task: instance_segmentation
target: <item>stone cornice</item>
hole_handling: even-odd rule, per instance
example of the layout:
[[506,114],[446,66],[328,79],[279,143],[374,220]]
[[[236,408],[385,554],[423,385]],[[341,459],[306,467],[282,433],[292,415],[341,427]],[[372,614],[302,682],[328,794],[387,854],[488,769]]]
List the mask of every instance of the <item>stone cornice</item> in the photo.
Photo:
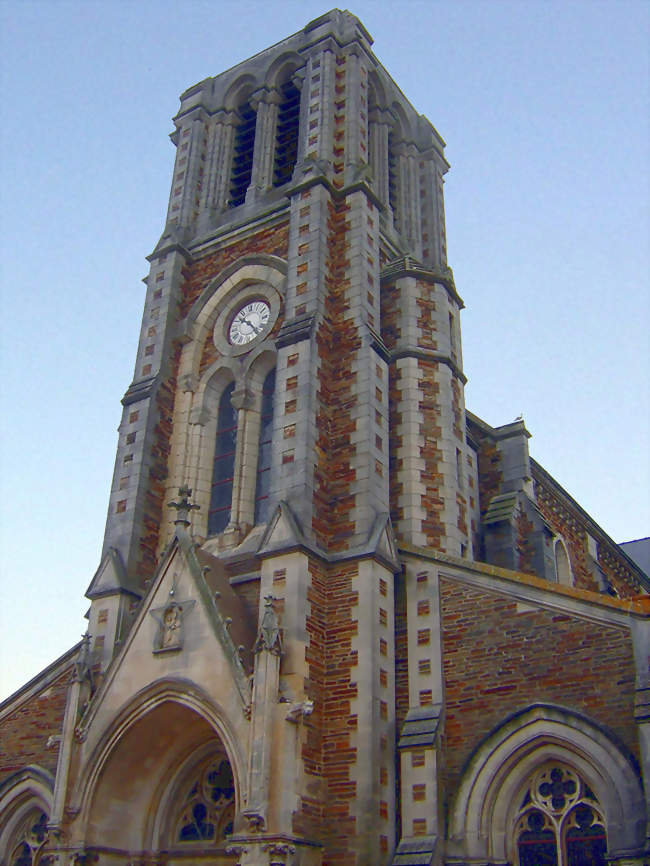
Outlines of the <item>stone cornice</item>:
[[390,363],[393,363],[399,359],[407,357],[415,358],[428,361],[433,361],[444,364],[450,368],[452,372],[463,384],[467,384],[467,379],[462,371],[451,357],[442,353],[432,350],[416,347],[405,347],[404,349],[390,350]]
[[425,282],[443,285],[449,296],[463,310],[465,306],[463,301],[456,291],[452,270],[448,267],[432,267],[423,265],[411,256],[407,255],[386,264],[383,269],[380,277],[382,284],[394,282],[399,279],[406,277],[412,277]]
[[643,620],[650,618],[650,597],[640,597],[629,599],[617,599],[608,595],[553,583],[533,575],[501,568],[484,563],[457,558],[435,551],[398,541],[398,548],[401,556],[427,560],[437,565],[441,575],[459,581],[488,592],[505,594],[524,604],[532,604],[596,622],[629,628],[631,618]]

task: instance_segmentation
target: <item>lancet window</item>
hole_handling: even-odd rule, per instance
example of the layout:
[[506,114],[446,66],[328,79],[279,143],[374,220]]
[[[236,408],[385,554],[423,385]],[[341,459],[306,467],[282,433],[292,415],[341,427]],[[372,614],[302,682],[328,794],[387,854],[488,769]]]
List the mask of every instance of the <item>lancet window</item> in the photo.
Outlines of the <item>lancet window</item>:
[[271,370],[266,377],[262,389],[260,426],[255,503],[255,524],[268,520],[268,510],[272,448],[273,416],[273,409],[275,385],[275,370]]
[[281,100],[278,109],[273,180],[273,186],[278,187],[290,181],[296,164],[299,135],[300,92],[293,82],[289,81],[280,86]]
[[257,116],[256,112],[248,102],[246,102],[238,109],[239,119],[235,132],[232,162],[229,207],[235,207],[244,203],[247,190],[251,182],[253,165],[254,146]]
[[237,429],[237,412],[232,403],[234,382],[225,388],[219,401],[210,501],[208,516],[208,534],[215,534],[224,530],[230,521],[234,477]]
[[515,842],[518,866],[606,866],[607,840],[605,822],[599,801],[589,786],[572,768],[560,763],[550,763],[539,769],[530,780],[523,795],[515,822]]

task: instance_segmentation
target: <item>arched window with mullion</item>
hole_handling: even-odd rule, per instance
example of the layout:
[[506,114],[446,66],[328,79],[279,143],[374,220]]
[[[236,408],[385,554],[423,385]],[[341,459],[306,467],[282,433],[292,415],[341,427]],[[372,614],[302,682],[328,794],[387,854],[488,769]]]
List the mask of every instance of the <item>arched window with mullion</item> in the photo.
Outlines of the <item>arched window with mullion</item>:
[[286,81],[280,88],[281,99],[278,109],[278,113],[276,133],[276,144],[274,164],[273,187],[279,187],[291,180],[297,159],[299,132],[300,106],[301,91],[290,81]]
[[265,522],[268,518],[272,449],[273,417],[273,408],[275,385],[275,370],[271,370],[265,378],[262,390],[260,427],[255,500],[255,523]]
[[209,511],[208,512],[208,534],[212,535],[223,531],[229,523],[231,514],[237,431],[237,411],[232,404],[232,396],[234,389],[234,381],[222,392],[218,409]]
[[585,780],[572,768],[558,762],[553,762],[536,771],[528,783],[516,822],[515,837],[517,855],[516,866],[605,866],[607,855],[607,833],[599,801]]
[[244,203],[247,190],[251,182],[253,166],[254,147],[257,118],[257,113],[247,100],[238,110],[238,121],[235,132],[230,181],[230,197],[228,203],[230,207],[236,207]]

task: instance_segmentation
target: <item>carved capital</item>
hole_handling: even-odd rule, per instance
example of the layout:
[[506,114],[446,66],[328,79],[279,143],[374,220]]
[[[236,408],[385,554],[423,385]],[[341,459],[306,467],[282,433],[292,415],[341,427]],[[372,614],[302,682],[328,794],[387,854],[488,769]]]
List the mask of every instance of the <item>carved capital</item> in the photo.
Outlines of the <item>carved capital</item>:
[[234,390],[231,396],[231,402],[233,407],[238,410],[251,408],[253,404],[253,398],[251,393],[248,388],[242,387]]
[[269,866],[287,866],[288,862],[293,862],[293,858],[296,852],[296,847],[288,843],[278,842],[273,842],[263,846],[263,850],[269,854]]
[[204,426],[210,422],[212,416],[207,408],[200,406],[195,406],[190,410],[189,417],[189,424],[196,425]]
[[179,380],[179,387],[182,392],[189,392],[193,393],[196,389],[196,376],[192,373],[188,373],[181,376]]

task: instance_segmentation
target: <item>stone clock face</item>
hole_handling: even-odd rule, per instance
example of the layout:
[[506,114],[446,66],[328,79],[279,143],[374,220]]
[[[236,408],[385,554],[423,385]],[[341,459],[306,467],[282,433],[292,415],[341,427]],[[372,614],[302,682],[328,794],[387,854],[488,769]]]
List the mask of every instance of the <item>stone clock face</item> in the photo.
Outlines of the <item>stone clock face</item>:
[[267,330],[270,314],[270,305],[265,301],[260,299],[247,302],[237,310],[229,327],[228,337],[231,344],[235,346],[241,346],[250,342]]

